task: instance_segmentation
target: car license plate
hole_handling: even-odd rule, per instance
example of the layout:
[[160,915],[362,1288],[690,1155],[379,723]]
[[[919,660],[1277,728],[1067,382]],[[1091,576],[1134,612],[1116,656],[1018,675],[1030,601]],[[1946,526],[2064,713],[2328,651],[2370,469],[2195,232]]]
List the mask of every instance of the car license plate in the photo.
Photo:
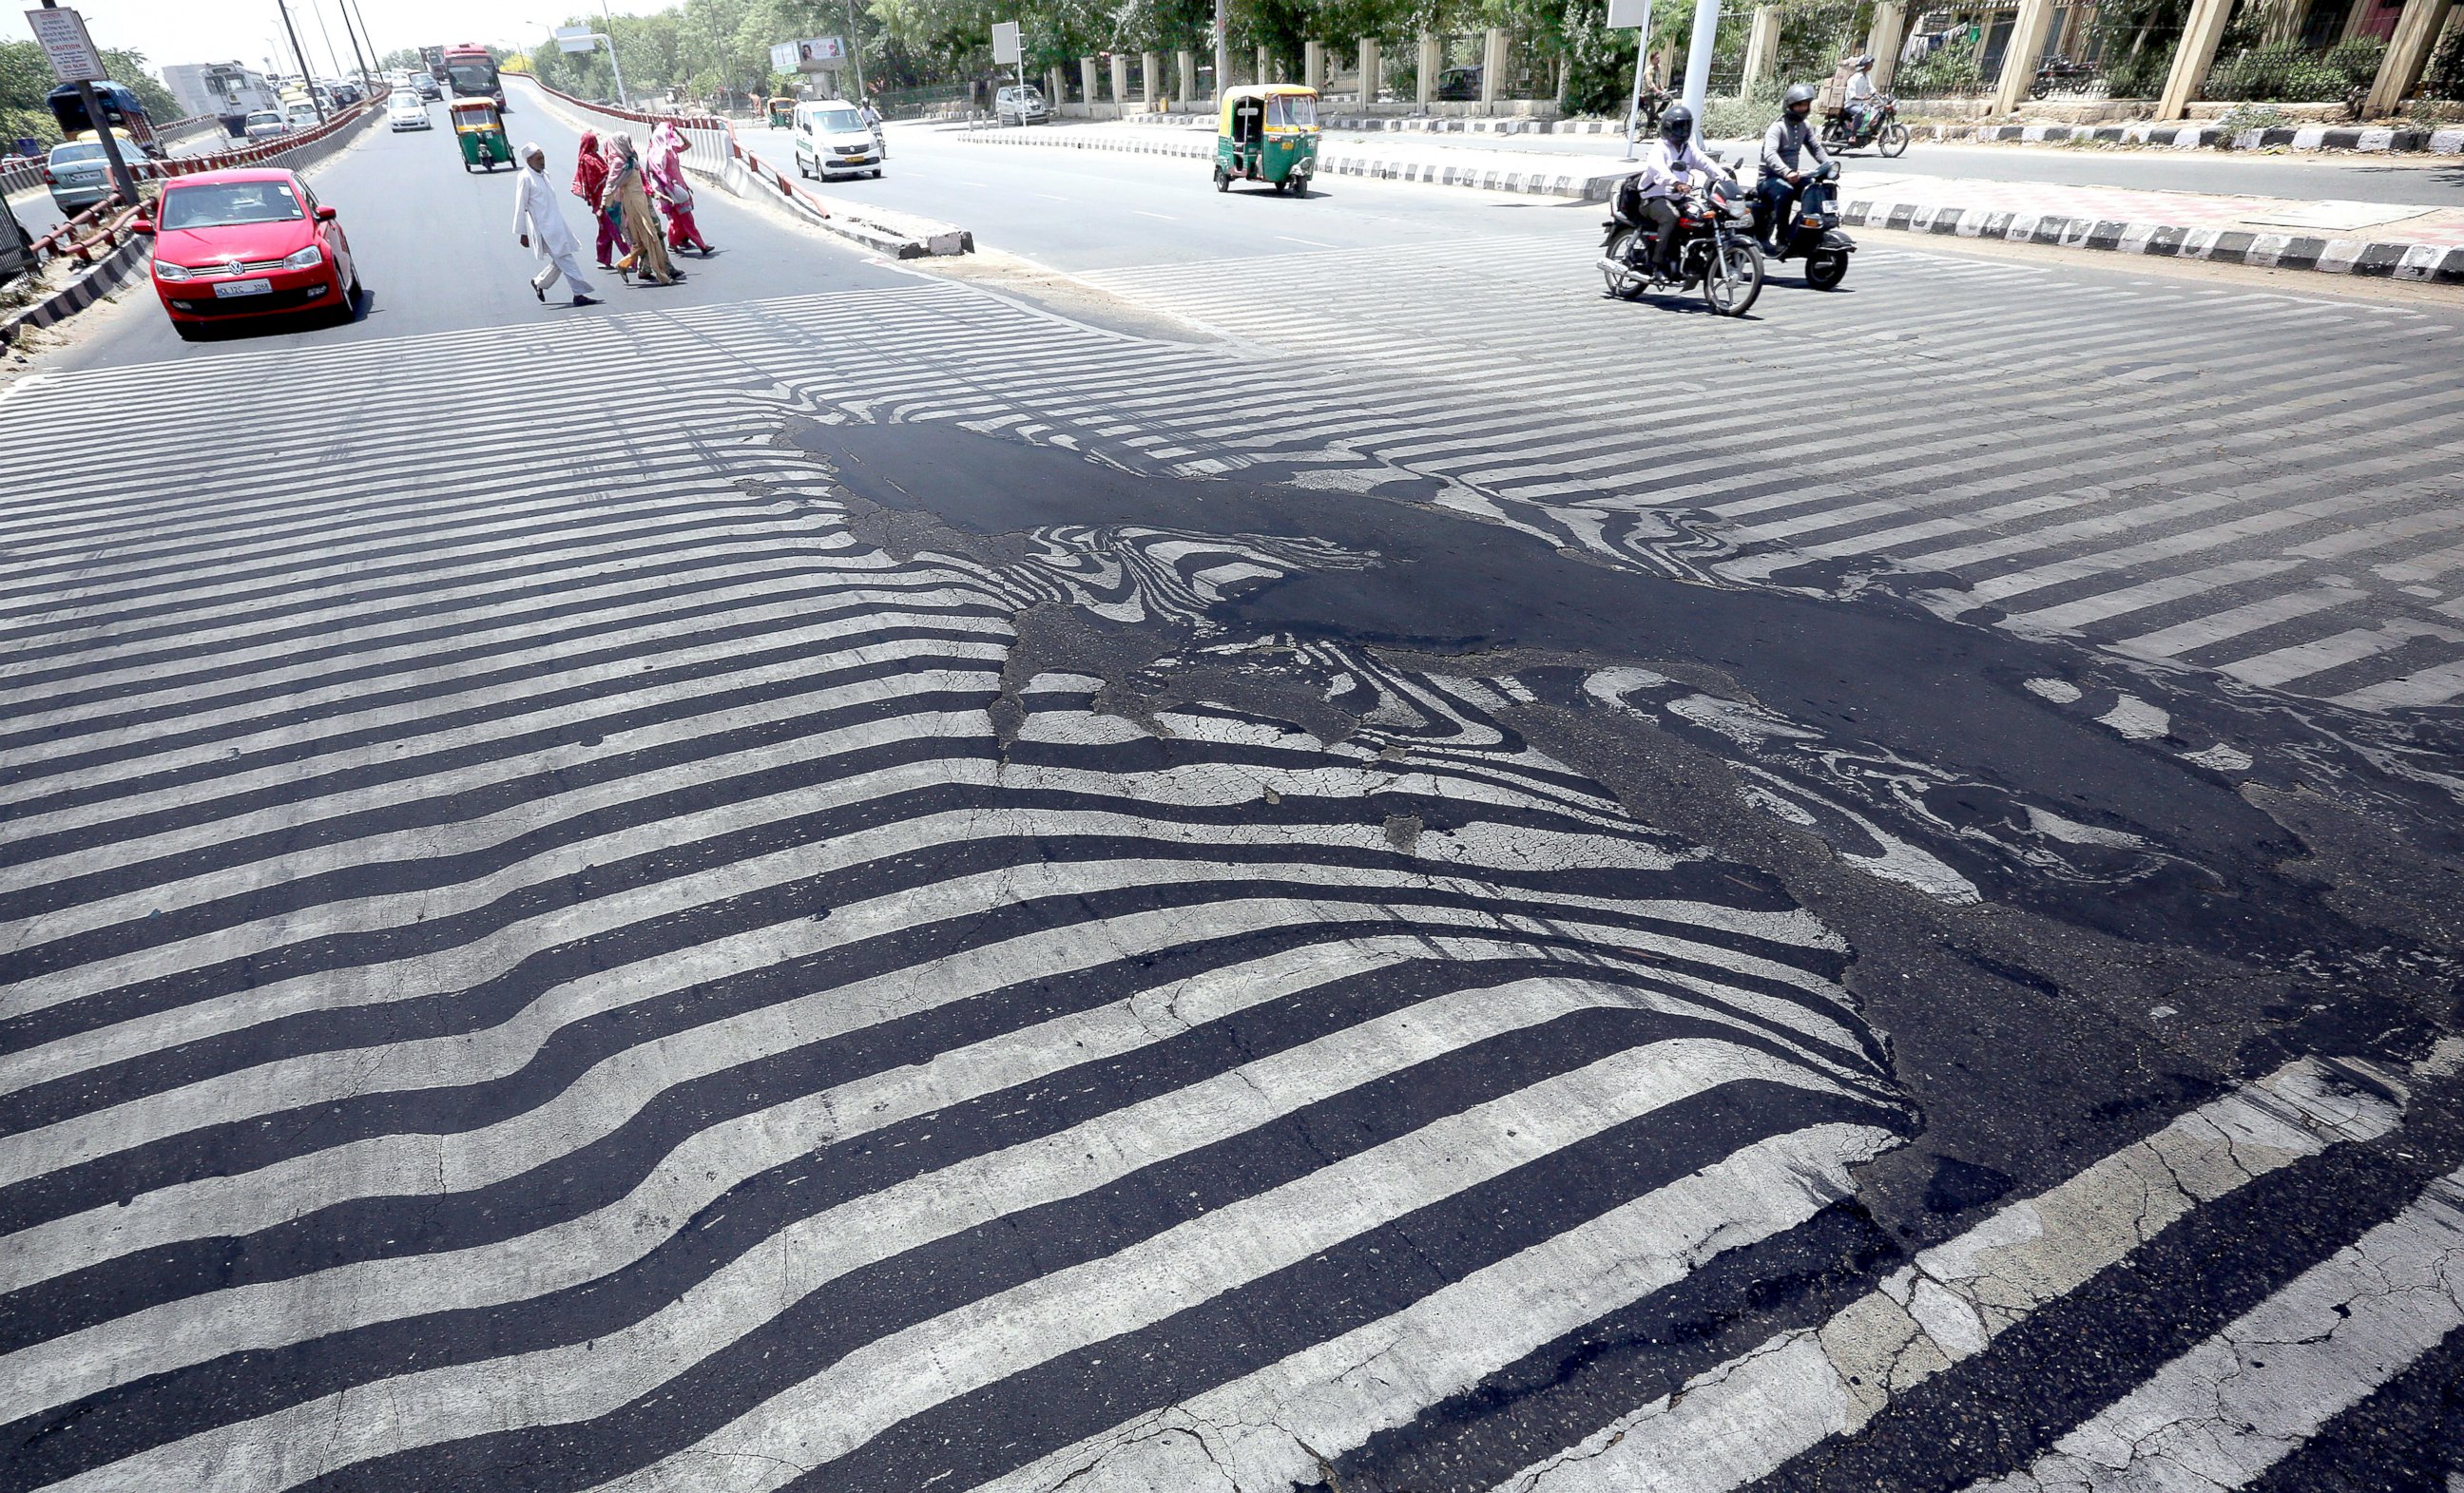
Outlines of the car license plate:
[[272,288],[270,280],[260,278],[221,282],[215,284],[214,291],[217,297],[230,298],[270,294]]

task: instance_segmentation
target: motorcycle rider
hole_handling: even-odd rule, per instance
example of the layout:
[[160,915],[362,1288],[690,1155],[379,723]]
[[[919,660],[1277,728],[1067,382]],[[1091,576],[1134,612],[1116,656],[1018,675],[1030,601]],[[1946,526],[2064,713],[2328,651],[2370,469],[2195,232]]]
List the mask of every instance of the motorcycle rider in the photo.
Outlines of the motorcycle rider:
[[1779,226],[1790,222],[1790,212],[1805,182],[1804,157],[1810,152],[1814,165],[1829,165],[1830,160],[1809,120],[1817,92],[1812,85],[1800,83],[1790,88],[1784,98],[1784,114],[1765,132],[1760,160],[1763,174],[1757,189],[1764,208],[1761,246],[1767,254],[1778,254],[1774,242]]
[[1875,58],[1869,54],[1857,56],[1846,85],[1845,111],[1848,135],[1852,142],[1861,142],[1867,131],[1869,119],[1879,95],[1872,78]]
[[1678,215],[1673,200],[1691,190],[1693,170],[1715,176],[1727,174],[1694,140],[1694,112],[1683,101],[1671,103],[1661,115],[1659,137],[1645,155],[1642,166],[1631,180],[1639,196],[1653,240],[1653,265],[1662,278],[1675,278],[1675,231]]

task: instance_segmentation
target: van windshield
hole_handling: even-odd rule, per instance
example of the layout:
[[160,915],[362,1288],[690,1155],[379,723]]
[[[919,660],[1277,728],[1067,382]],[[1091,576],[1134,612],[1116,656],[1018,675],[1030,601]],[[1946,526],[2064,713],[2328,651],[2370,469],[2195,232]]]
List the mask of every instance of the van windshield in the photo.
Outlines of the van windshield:
[[858,112],[852,108],[837,108],[816,112],[812,117],[813,128],[824,133],[845,133],[862,130],[865,126]]

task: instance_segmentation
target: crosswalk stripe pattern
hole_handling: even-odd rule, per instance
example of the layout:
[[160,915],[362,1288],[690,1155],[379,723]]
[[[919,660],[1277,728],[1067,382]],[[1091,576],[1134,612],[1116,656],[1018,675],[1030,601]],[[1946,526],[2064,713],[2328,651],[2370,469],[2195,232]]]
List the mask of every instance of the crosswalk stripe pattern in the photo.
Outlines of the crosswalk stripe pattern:
[[[111,472],[0,468],[0,1387],[12,1488],[1193,1488],[1204,1468],[1263,1490],[1345,1478],[1390,1441],[1462,1435],[1460,1406],[1617,1312],[1685,1301],[1724,1262],[1815,1249],[1868,1162],[1916,1124],[1839,977],[1839,940],[1759,878],[1634,821],[1611,794],[1500,724],[1518,682],[1408,674],[1336,644],[1293,649],[1370,702],[1338,745],[1229,708],[1186,706],[1140,726],[1095,708],[1097,678],[1007,675],[1018,610],[1059,604],[1207,639],[1211,604],[1262,579],[1379,563],[1316,541],[1142,527],[1048,527],[1003,564],[872,548],[785,422],[945,421],[1122,460],[1360,487],[1434,482],[1436,501],[1686,574],[1753,555],[1711,529],[1510,491],[1517,433],[1595,452],[1576,424],[1450,385],[1325,363],[1272,384],[1299,425],[1221,408],[1224,350],[1144,344],[939,285],[575,323],[517,355],[476,334],[217,362],[319,380],[353,413],[269,412],[262,453],[219,469],[126,427],[131,406],[177,431],[226,386],[185,364],[37,378],[0,399],[0,452],[111,428],[138,455]],[[2401,1086],[2307,1063],[2151,1131],[2229,1132],[2241,1176],[2322,1163],[2400,1125]],[[1725,704],[1633,670],[1576,686],[1601,706],[1719,731]],[[601,395],[650,357],[687,392],[652,411],[608,408]],[[1877,873],[1972,901],[1956,871],[1894,844]],[[494,410],[499,393],[556,413],[553,459],[536,420],[473,411],[440,447],[435,409]],[[1942,1333],[1905,1269],[1870,1290]],[[2419,1228],[2356,1249],[2444,1248]],[[1635,1414],[1677,1387],[1620,1383]],[[1797,793],[1774,752],[1756,791]]]
[[[1709,579],[1760,583],[1815,561],[1936,582],[1924,598],[1945,613],[2089,639],[2126,657],[2163,657],[2372,713],[2464,698],[2453,636],[2464,617],[2464,549],[2432,542],[2453,529],[2463,324],[2453,314],[2077,278],[2032,266],[1868,247],[1848,297],[1808,294],[1777,271],[1750,332],[1714,318],[1604,301],[1579,239],[1535,236],[1092,273],[1083,278],[1268,347],[1391,370],[1448,410],[1429,423],[1456,439],[1380,448],[1379,390],[1365,377],[1355,420],[1326,434],[1401,467],[1547,510],[1532,521],[1629,558]],[[2299,650],[2352,629],[2355,610],[2392,631],[2382,648]],[[1569,383],[1566,369],[1617,370],[1605,380]]]
[[[1600,1273],[1599,1300],[1680,1283],[1687,1261],[1803,1224],[1910,1125],[1881,1048],[1838,985],[1839,941],[1761,880],[1634,822],[1608,793],[1498,727],[1483,689],[1340,658],[1377,725],[1335,748],[1241,712],[1190,707],[1142,728],[1092,709],[1095,678],[1004,679],[1017,610],[1058,604],[1195,635],[1226,593],[1287,574],[1377,563],[1318,541],[1129,527],[1039,529],[1009,563],[889,555],[855,538],[824,468],[781,439],[785,417],[1020,420],[1013,392],[891,358],[858,388],[795,338],[930,342],[956,314],[1002,313],[970,294],[920,289],[715,315],[629,318],[481,370],[455,339],[308,355],[353,420],[274,413],[262,460],[200,470],[168,442],[106,473],[9,471],[4,595],[6,1007],[0,1007],[0,1394],[12,1487],[511,1486],[744,1484],[738,1446],[781,1445],[827,1486],[900,1488],[1002,1476],[1101,1424],[1119,1395],[1163,1393],[1110,1344],[1190,1333],[1194,1318],[1245,1314],[1276,1330],[1183,1365],[1221,1385],[1445,1292],[1457,1314],[1419,1329],[1474,1367],[1524,1251],[1556,1250],[1551,1282]],[[146,369],[47,380],[0,405],[0,450],[121,419],[137,397],[170,429],[210,408],[219,383]],[[582,460],[539,461],[530,422],[475,415],[436,447],[431,411],[477,377],[553,408]],[[649,350],[694,364],[669,408],[575,414]],[[1048,1408],[1002,1446],[952,1449],[948,1430],[1004,1395]],[[1649,1274],[1586,1241],[1657,1228],[1681,1196],[1693,1221]],[[1042,438],[1127,448],[1145,428],[1109,406]],[[1364,1297],[1352,1281],[1380,1256],[1426,1262]]]

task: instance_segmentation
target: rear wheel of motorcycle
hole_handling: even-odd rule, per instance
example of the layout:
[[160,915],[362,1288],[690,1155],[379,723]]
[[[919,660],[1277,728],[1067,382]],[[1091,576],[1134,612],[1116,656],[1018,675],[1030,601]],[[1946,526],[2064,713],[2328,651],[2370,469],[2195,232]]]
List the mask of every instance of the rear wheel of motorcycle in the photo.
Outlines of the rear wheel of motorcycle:
[[1760,252],[1749,242],[1733,239],[1707,246],[1704,260],[1703,292],[1707,304],[1717,314],[1733,317],[1744,316],[1758,296],[1765,277]]
[[[1608,294],[1629,301],[1639,298],[1643,292],[1644,280],[1640,272],[1632,270],[1618,272],[1603,268],[1602,273]],[[1622,264],[1631,264],[1639,229],[1620,229],[1611,238],[1603,251],[1603,256]]]
[[1894,121],[1885,125],[1880,135],[1878,143],[1881,152],[1884,157],[1897,158],[1905,152],[1910,141],[1910,131],[1906,125]]
[[1805,273],[1808,285],[1817,290],[1828,291],[1837,289],[1843,279],[1848,264],[1848,254],[1839,251],[1818,251],[1806,261]]

